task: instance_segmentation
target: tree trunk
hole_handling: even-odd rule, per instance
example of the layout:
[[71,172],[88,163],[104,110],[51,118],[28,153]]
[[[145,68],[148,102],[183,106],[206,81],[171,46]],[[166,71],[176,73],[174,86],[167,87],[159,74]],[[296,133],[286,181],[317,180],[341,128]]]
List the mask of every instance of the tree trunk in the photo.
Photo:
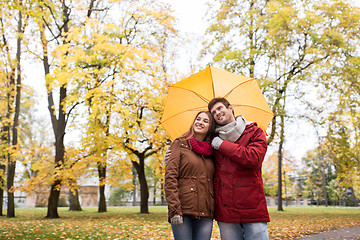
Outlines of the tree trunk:
[[278,156],[278,211],[283,211],[282,196],[282,173],[281,175],[282,167],[282,141],[279,145]]
[[[0,188],[0,216],[3,216],[3,200],[4,192],[2,188]],[[3,184],[2,180],[1,183],[2,184]]]
[[282,194],[282,161],[283,157],[282,153],[284,140],[284,116],[282,113],[280,117],[281,118],[281,122],[280,125],[281,129],[280,134],[280,139],[278,151],[278,211],[283,211]]
[[134,168],[132,169],[133,175],[133,206],[136,206],[137,199],[136,198],[136,189],[137,191],[136,184],[136,170],[135,172]]
[[5,165],[2,165],[1,163],[0,167],[0,171],[3,173],[0,175],[0,216],[3,216],[3,207],[4,199],[3,201],[4,197],[4,190],[3,190],[5,186],[5,181],[4,183],[3,177],[5,173]]
[[106,212],[107,210],[105,194],[105,185],[101,185],[100,187],[99,185],[99,192],[100,196],[99,197],[99,201],[98,212]]
[[73,190],[73,192],[70,188],[69,191],[69,203],[70,203],[69,207],[69,211],[82,211],[81,205],[80,205],[78,189]]
[[[57,207],[60,193],[60,186],[61,182],[58,180],[56,180],[51,187],[50,194],[48,199],[47,214],[46,218],[60,218],[57,211]],[[57,129],[57,121],[52,92],[49,89],[47,92],[48,104],[48,108],[50,115],[50,117],[55,138],[55,151],[56,149],[55,163],[59,157],[58,152],[58,144],[56,131]],[[49,65],[47,46],[48,43],[45,36],[45,27],[40,29],[41,40],[43,49],[43,61],[45,77],[50,73],[50,63]],[[59,186],[59,190],[57,190],[57,186]],[[49,85],[46,85],[48,90]]]
[[328,199],[326,185],[326,174],[324,169],[323,168],[322,177],[322,181],[323,191],[325,202],[325,206],[328,207]]
[[105,183],[104,183],[106,175],[106,166],[102,166],[102,164],[100,163],[98,163],[99,184],[99,199],[98,212],[106,212],[107,210],[105,194]]
[[58,211],[58,204],[60,193],[60,188],[61,182],[60,180],[56,180],[52,185],[51,187],[50,194],[48,199],[48,203],[47,214],[46,218],[52,218],[50,219],[59,218]]
[[[4,196],[5,182],[4,180],[6,167],[4,164],[0,164],[0,216],[3,216],[3,206],[4,200],[3,202]],[[7,143],[7,131],[5,126],[3,126],[1,132],[1,143],[2,145],[0,149],[1,156],[1,160],[2,162],[6,162],[6,154],[4,151],[5,143]]]
[[[54,175],[60,174],[61,170],[61,166],[63,165],[65,151],[64,146],[64,140],[66,125],[66,115],[63,103],[66,98],[67,94],[67,87],[65,83],[64,85],[60,86],[59,97],[58,114],[56,114],[54,101],[52,91],[47,84],[46,87],[47,87],[48,109],[49,111],[55,138],[55,166]],[[60,193],[61,183],[61,178],[57,177],[51,187],[50,194],[48,200],[48,209],[46,218],[59,218],[58,212],[57,210]],[[48,42],[46,38],[45,31],[46,22],[41,27],[40,32],[40,36],[42,44],[43,50],[43,63],[44,67],[45,77],[50,73],[50,66],[48,56]],[[59,30],[65,33],[69,32],[69,10],[65,2],[62,2],[63,18],[63,27]],[[64,44],[68,43],[65,40]]]
[[284,188],[285,194],[285,199],[284,197],[285,203],[286,208],[288,205],[287,193],[286,178],[286,172],[284,168],[283,175]]
[[154,181],[153,195],[153,206],[157,205],[156,204],[156,186]]
[[[10,127],[8,123],[6,123],[4,127],[4,132],[3,137],[4,139],[4,143],[8,146],[10,145],[10,138],[11,134]],[[7,163],[8,161],[8,167],[10,163],[9,161],[10,159],[9,153],[8,155],[7,151],[2,150],[3,152],[4,159]],[[7,119],[11,118],[10,117],[10,95],[8,92],[8,108]],[[3,179],[1,181],[4,188],[5,188],[5,183]],[[6,183],[6,188],[8,193],[8,189],[9,183]],[[8,203],[9,201],[9,192],[7,195],[7,201]],[[7,178],[9,178],[9,172],[6,173]],[[4,180],[5,178],[5,171],[4,172]],[[7,207],[8,206],[10,205],[7,203]],[[3,169],[5,170],[5,168]]]
[[[59,119],[57,122],[57,128],[55,138],[56,138],[55,147],[56,152],[55,157],[55,167],[54,174],[58,174],[62,170],[61,167],[63,163],[65,151],[63,141],[64,143],[65,127],[65,115],[61,108],[59,115]],[[47,214],[46,218],[59,218],[58,211],[58,205],[60,193],[61,185],[61,181],[58,177],[51,186],[50,194],[48,200],[48,205]],[[60,90],[60,102],[62,102],[64,98],[63,87]]]
[[15,172],[15,162],[10,159],[11,157],[10,155],[9,158],[7,175],[7,216],[8,218],[12,218],[15,217],[15,207],[14,194],[13,187]]
[[[21,68],[20,64],[21,58],[21,42],[22,36],[21,38],[22,28],[22,13],[19,9],[18,22],[17,50],[16,56],[17,64],[17,76],[16,83],[13,88],[16,89],[15,104],[15,110],[12,131],[12,146],[17,148],[18,140],[18,127],[20,111],[21,99]],[[15,212],[14,189],[14,179],[15,175],[16,161],[14,157],[13,157],[11,153],[8,157],[8,163],[7,186],[8,202],[7,209],[7,217],[15,217]],[[21,1],[20,4],[21,6]]]
[[3,202],[4,196],[4,191],[2,187],[4,186],[4,183],[1,176],[0,185],[1,183],[0,188],[0,216],[3,216],[3,206],[4,200]]
[[[164,186],[164,181],[165,180],[161,179],[160,184],[160,189],[161,201],[161,205],[164,206],[166,205],[165,195]],[[160,167],[160,172],[164,172],[161,170],[163,170],[161,166]]]
[[325,202],[325,206],[328,207],[329,202],[327,192],[326,186],[327,188],[327,184],[326,177],[327,179],[326,170],[326,163],[323,157],[324,155],[323,151],[322,150],[321,141],[320,143],[320,139],[318,136],[319,140],[319,158],[321,166],[322,184],[323,193]]
[[[51,186],[50,194],[48,199],[48,203],[47,214],[46,218],[59,218],[58,211],[58,205],[60,193],[61,185],[61,180],[57,178]],[[54,174],[61,171],[60,167],[62,162],[63,162],[64,152],[64,147],[62,143],[61,141],[61,143],[62,147],[57,144],[56,148],[56,152],[55,163],[56,165]],[[63,154],[59,153],[61,155],[58,155],[58,152],[63,152],[61,153]]]
[[348,188],[350,189],[351,193],[351,200],[352,200],[355,207],[358,207],[358,202],[354,191],[353,187]]
[[164,184],[162,180],[161,185],[161,205],[164,206],[166,205],[165,196],[164,198],[165,194],[164,189]]
[[157,186],[157,182],[155,178],[155,173],[156,175],[155,169],[153,172],[154,176],[154,180],[153,178],[154,182],[153,191],[153,206],[157,205],[156,204],[156,192],[157,188],[156,188]]
[[138,178],[140,185],[140,193],[141,197],[140,208],[140,213],[149,213],[148,204],[149,195],[148,186],[146,179],[145,172],[145,159],[143,155],[139,157],[139,162],[141,163],[138,163],[134,161],[132,162],[137,172]]

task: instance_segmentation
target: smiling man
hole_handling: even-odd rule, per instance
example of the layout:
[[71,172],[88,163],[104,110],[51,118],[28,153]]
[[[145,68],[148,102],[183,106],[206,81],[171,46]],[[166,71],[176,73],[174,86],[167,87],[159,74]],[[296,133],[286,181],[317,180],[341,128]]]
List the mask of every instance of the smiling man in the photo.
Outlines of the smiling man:
[[263,186],[261,168],[267,149],[267,144],[265,135],[262,129],[258,127],[256,123],[247,122],[243,116],[234,116],[233,106],[224,98],[213,98],[208,105],[208,109],[212,114],[217,124],[215,131],[217,135],[212,141],[212,146],[215,150],[215,163],[214,184],[216,208],[215,217],[218,223],[222,240],[268,240],[267,222],[270,222]]

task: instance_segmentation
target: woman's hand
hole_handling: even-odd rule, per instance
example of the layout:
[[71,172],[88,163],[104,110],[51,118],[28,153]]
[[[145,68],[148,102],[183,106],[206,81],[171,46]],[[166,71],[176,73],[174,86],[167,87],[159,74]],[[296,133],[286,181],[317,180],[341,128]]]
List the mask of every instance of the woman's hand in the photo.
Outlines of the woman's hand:
[[175,215],[171,218],[171,223],[175,225],[181,225],[183,222],[183,217],[180,215],[177,214]]

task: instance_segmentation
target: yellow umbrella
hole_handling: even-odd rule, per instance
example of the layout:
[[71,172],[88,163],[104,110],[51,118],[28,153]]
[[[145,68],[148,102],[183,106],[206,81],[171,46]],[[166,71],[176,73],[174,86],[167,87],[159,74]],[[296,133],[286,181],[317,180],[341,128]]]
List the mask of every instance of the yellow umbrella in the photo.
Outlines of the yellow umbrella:
[[210,66],[205,69],[185,79],[170,86],[167,97],[164,110],[162,117],[161,124],[170,136],[171,140],[180,136],[188,130],[197,113],[202,110],[207,110],[208,102],[215,97],[225,97],[234,108],[235,116],[239,115],[243,115],[247,121],[257,122],[258,126],[262,128],[265,132],[267,127],[274,116],[260,89],[256,79],[243,76]]

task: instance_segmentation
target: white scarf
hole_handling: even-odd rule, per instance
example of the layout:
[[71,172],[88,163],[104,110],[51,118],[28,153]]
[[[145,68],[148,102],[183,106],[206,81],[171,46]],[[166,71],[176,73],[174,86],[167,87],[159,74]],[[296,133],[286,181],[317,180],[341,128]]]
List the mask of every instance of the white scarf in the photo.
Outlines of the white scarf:
[[216,133],[219,133],[219,137],[224,140],[227,140],[231,142],[234,142],[239,139],[240,135],[241,136],[245,129],[246,125],[251,124],[251,122],[247,122],[243,116],[242,115],[238,115],[240,116],[236,117],[236,121],[235,121],[223,126],[217,126],[215,130]]

